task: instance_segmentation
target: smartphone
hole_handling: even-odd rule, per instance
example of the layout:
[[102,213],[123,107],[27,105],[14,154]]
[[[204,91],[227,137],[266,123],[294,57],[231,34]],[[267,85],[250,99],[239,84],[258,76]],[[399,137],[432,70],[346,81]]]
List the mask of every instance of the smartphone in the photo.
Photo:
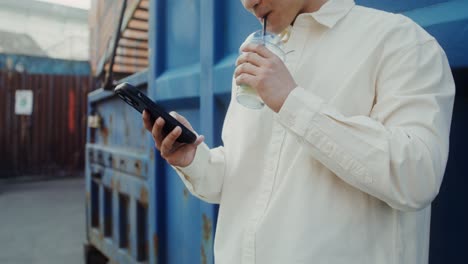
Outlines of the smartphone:
[[145,95],[145,94],[135,87],[127,83],[122,83],[117,86],[114,91],[117,95],[128,104],[141,113],[145,110],[151,115],[153,122],[159,117],[161,117],[165,120],[165,124],[162,129],[165,136],[168,134],[177,126],[181,127],[182,131],[181,135],[177,139],[176,141],[182,143],[190,144],[196,141],[197,136],[190,130],[182,124],[172,116]]

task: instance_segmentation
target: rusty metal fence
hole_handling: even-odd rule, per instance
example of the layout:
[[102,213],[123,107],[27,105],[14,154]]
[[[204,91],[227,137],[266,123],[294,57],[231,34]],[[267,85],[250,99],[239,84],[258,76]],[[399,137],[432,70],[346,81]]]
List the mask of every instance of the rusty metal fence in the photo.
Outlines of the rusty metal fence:
[[[80,171],[84,166],[84,148],[86,137],[86,121],[87,95],[92,86],[92,79],[87,76],[38,75],[32,74],[0,71],[0,177],[12,177],[28,175],[42,175],[50,173]],[[18,103],[17,95],[19,90],[28,90],[32,92],[32,110],[30,115],[17,114],[15,107]]]

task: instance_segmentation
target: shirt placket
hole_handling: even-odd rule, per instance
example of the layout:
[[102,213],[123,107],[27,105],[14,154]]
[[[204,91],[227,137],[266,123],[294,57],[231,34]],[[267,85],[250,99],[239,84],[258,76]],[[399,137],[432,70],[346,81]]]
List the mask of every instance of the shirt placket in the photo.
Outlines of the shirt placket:
[[255,203],[254,209],[245,234],[244,241],[244,246],[242,260],[242,264],[255,264],[255,256],[256,232],[259,224],[268,206],[273,190],[280,156],[285,133],[284,128],[274,119],[272,131],[272,135],[268,149],[265,154],[267,158],[266,157],[265,167],[263,171],[261,185],[259,193]]
[[[255,258],[256,252],[255,248],[256,242],[256,233],[260,222],[265,213],[272,195],[280,157],[282,146],[286,132],[284,128],[275,117],[273,121],[272,134],[269,146],[265,154],[266,159],[265,163],[265,167],[261,176],[261,185],[254,207],[251,218],[248,223],[246,230],[244,234],[242,256],[242,264],[253,264],[257,262]],[[286,52],[293,50],[287,57],[285,63],[289,70],[294,74],[294,66],[297,65],[301,56],[304,42],[307,36],[304,31],[299,34],[293,30],[286,46]]]
[[307,36],[307,32],[303,28],[297,27],[293,27],[291,30],[290,36],[288,41],[285,45],[286,56],[285,59],[285,64],[288,69],[293,76],[293,78],[297,71],[297,67],[303,54],[304,47]]

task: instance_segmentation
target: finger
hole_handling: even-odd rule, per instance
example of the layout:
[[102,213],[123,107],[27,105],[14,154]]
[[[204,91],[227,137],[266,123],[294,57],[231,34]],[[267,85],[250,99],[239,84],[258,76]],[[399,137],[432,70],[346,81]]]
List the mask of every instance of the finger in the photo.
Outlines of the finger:
[[174,111],[171,111],[170,114],[172,116],[182,124],[193,132],[195,132],[193,128],[187,119],[183,116]]
[[153,121],[149,113],[145,110],[144,110],[142,114],[143,123],[146,130],[150,131],[151,132],[153,125]]
[[161,148],[161,144],[163,140],[164,137],[162,129],[165,123],[164,119],[160,117],[154,122],[154,124],[152,130],[153,139],[154,139],[156,147],[159,151]]
[[199,135],[201,136],[198,136],[196,140],[193,144],[193,145],[197,146],[204,142],[205,138],[203,135]]
[[182,131],[182,129],[178,126],[177,126],[164,138],[162,142],[160,151],[163,158],[166,158],[171,154],[174,147],[174,143],[175,143],[177,138],[181,135]]
[[265,62],[265,58],[262,57],[256,53],[252,52],[243,52],[238,58],[236,62],[236,66],[241,65],[239,64],[245,63],[247,62],[256,66],[260,66]]
[[257,66],[253,65],[249,63],[244,63],[236,67],[234,74],[235,79],[236,78],[240,75],[245,73],[251,75],[256,76],[259,74],[260,68]]
[[256,87],[255,82],[255,76],[245,73],[243,73],[236,77],[235,80],[237,85],[247,85],[251,87]]
[[243,52],[252,52],[257,54],[264,58],[268,59],[269,58],[275,57],[276,55],[266,48],[265,45],[258,43],[249,43],[242,47],[241,50]]

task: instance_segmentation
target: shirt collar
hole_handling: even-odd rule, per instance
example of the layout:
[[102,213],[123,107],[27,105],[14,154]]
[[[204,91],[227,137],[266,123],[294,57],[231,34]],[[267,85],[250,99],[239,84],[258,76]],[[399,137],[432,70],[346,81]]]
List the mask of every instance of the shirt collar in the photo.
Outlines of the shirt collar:
[[355,5],[354,0],[328,0],[320,9],[312,13],[308,13],[304,15],[309,15],[313,17],[317,22],[329,28],[334,27],[337,22],[347,15],[347,14]]

